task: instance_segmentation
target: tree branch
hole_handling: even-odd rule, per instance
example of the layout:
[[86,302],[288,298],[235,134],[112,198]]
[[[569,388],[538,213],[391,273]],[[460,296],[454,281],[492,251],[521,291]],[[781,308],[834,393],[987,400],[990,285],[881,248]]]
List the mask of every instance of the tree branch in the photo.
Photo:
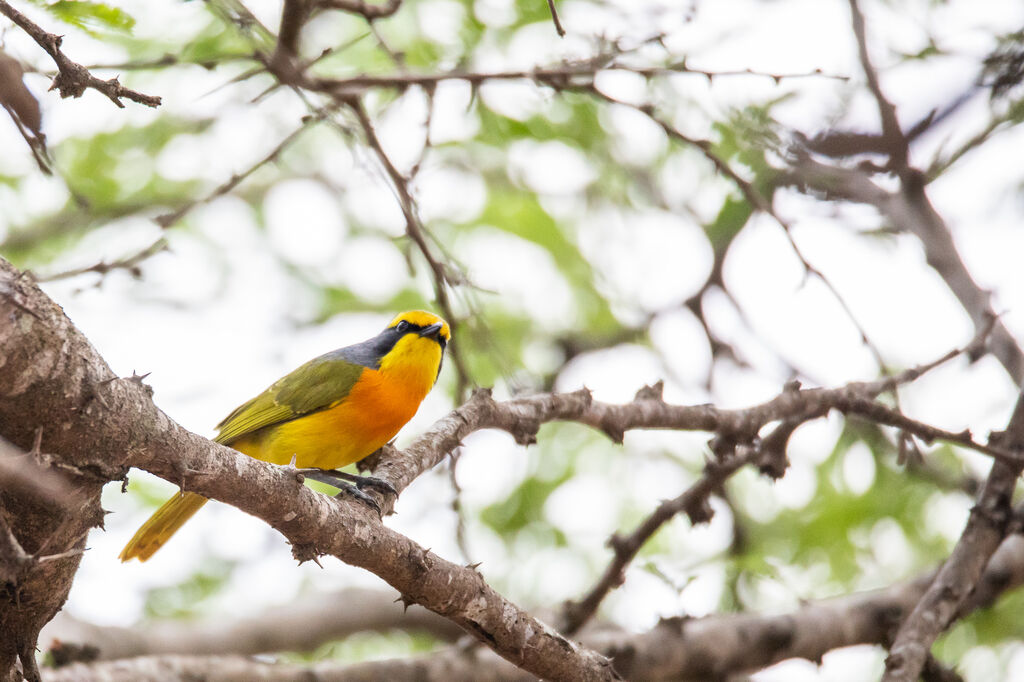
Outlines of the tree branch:
[[564,90],[592,85],[598,73],[605,71],[625,71],[648,78],[681,74],[689,74],[709,79],[737,76],[759,76],[777,81],[793,78],[828,78],[838,80],[847,80],[846,76],[826,74],[818,70],[799,73],[767,73],[748,69],[719,71],[712,71],[691,67],[684,62],[649,67],[622,64],[610,61],[614,56],[595,55],[589,59],[551,66],[539,66],[528,70],[483,71],[479,72],[460,70],[436,73],[396,73],[385,75],[362,75],[336,79],[313,77],[304,78],[303,87],[311,90],[338,95],[360,94],[367,90],[384,88],[402,90],[414,87],[430,89],[445,81],[458,80],[477,86],[487,83],[514,80],[527,80],[558,90]]
[[[382,525],[366,507],[347,499],[333,500],[304,487],[290,471],[251,458],[183,430],[153,405],[147,388],[136,379],[118,380],[46,295],[2,261],[0,313],[20,323],[0,329],[0,340],[10,352],[0,386],[11,387],[0,395],[0,421],[6,425],[4,435],[17,445],[33,437],[38,424],[63,424],[43,434],[45,445],[66,465],[109,481],[120,477],[126,465],[141,467],[202,495],[224,501],[267,521],[290,540],[296,557],[305,561],[326,553],[375,573],[399,590],[405,603],[418,603],[456,622],[509,660],[542,677],[609,680],[613,674],[604,659],[589,650],[578,648],[494,592],[474,569],[454,565]],[[423,472],[437,464],[468,434],[482,428],[504,428],[521,444],[534,443],[540,424],[555,420],[576,421],[600,429],[620,443],[627,429],[666,428],[716,432],[711,447],[720,457],[742,445],[756,448],[761,430],[770,422],[783,421],[788,429],[834,410],[871,417],[872,399],[972,347],[974,343],[927,364],[875,382],[858,382],[836,389],[802,389],[794,383],[768,403],[737,410],[667,404],[656,389],[642,390],[631,404],[615,405],[594,401],[588,392],[538,395],[496,403],[486,391],[477,391],[471,400],[438,422],[404,452],[390,451],[382,456],[373,472],[401,490]],[[683,497],[683,508],[703,497]]]
[[896,115],[895,107],[886,97],[881,88],[877,73],[871,62],[868,52],[865,21],[858,4],[857,0],[849,0],[851,11],[853,29],[857,44],[859,58],[867,81],[868,87],[875,99],[879,110],[883,140],[890,159],[890,167],[900,176],[908,167],[909,148],[907,140],[903,133]]
[[561,23],[556,9],[554,4],[554,0],[548,0],[548,5],[552,18],[555,29],[560,38],[566,36],[566,31]]
[[125,98],[147,106],[155,108],[161,104],[161,98],[140,93],[122,86],[117,77],[105,81],[95,77],[83,66],[67,58],[60,49],[62,37],[45,31],[14,8],[4,0],[0,0],[0,12],[31,36],[35,42],[47,52],[55,62],[59,72],[53,81],[50,90],[57,89],[62,97],[80,97],[88,87],[94,89],[105,95],[120,108],[125,107],[120,98]]

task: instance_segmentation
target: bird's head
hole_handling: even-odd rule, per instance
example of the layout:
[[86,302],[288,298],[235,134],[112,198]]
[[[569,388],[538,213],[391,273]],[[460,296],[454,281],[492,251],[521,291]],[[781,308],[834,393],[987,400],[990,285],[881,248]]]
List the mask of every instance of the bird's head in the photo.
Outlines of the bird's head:
[[414,368],[419,368],[430,371],[434,380],[439,376],[445,349],[450,338],[450,327],[441,317],[427,311],[415,310],[401,313],[394,318],[378,337],[381,347],[389,346],[389,350],[380,359],[380,371],[408,371]]
[[443,351],[450,339],[450,329],[448,324],[440,317],[430,312],[418,310],[399,313],[389,324],[385,330],[385,334],[397,335],[400,341],[408,336],[431,340],[439,344]]

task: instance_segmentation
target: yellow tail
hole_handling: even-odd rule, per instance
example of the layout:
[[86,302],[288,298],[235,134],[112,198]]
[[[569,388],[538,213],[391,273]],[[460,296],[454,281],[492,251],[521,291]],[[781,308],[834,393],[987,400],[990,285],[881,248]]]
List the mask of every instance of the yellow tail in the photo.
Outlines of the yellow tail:
[[119,555],[120,561],[125,562],[137,557],[141,561],[146,561],[193,515],[209,500],[195,493],[186,492],[175,496],[161,506],[138,530]]

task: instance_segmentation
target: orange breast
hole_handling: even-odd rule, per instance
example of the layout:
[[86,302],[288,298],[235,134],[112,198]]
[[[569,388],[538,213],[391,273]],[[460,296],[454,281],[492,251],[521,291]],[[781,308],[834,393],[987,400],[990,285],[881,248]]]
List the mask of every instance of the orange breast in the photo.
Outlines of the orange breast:
[[366,368],[346,398],[333,407],[266,429],[258,438],[244,439],[232,444],[234,448],[256,458],[278,464],[288,464],[295,456],[297,467],[340,468],[368,456],[394,437],[416,412],[425,394],[409,390],[409,386],[376,370]]

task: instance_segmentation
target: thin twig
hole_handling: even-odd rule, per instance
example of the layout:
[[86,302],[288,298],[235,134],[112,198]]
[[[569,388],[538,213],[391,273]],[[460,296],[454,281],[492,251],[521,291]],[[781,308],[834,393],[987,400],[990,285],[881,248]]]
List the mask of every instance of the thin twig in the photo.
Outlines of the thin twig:
[[691,137],[681,132],[674,126],[657,116],[652,106],[636,104],[618,99],[606,94],[591,84],[576,89],[590,94],[611,103],[631,108],[645,115],[665,132],[668,137],[695,148],[703,154],[714,166],[716,170],[734,183],[754,209],[771,217],[782,229],[795,255],[800,262],[806,274],[817,278],[836,300],[857,331],[862,341],[874,358],[880,370],[885,374],[889,373],[888,366],[878,348],[873,342],[845,299],[828,277],[811,263],[805,256],[793,237],[791,224],[776,212],[769,199],[765,198],[752,183],[743,178],[723,159],[714,152],[711,141]]
[[390,74],[385,76],[363,75],[339,79],[323,78],[309,78],[303,85],[309,89],[340,94],[358,93],[370,89],[388,88],[405,89],[415,86],[426,87],[450,80],[466,81],[472,85],[480,85],[492,81],[529,80],[558,89],[592,83],[597,73],[604,71],[626,71],[650,78],[654,77],[681,74],[697,75],[710,80],[721,77],[750,76],[769,78],[777,82],[785,79],[802,78],[827,78],[839,80],[848,80],[846,76],[827,74],[817,70],[797,73],[776,74],[747,69],[720,71],[711,71],[691,67],[684,61],[664,66],[646,67],[621,64],[609,61],[615,57],[597,56],[590,59],[551,67],[537,67],[533,69],[488,72],[456,71],[428,74]]
[[363,16],[368,21],[386,18],[396,13],[402,4],[402,0],[389,0],[379,5],[368,3],[363,0],[316,0],[316,4],[321,8],[339,10]]
[[322,121],[327,114],[323,112],[305,117],[301,126],[293,131],[278,143],[269,153],[241,172],[234,174],[226,181],[206,195],[188,202],[172,212],[158,216],[153,220],[162,228],[167,229],[180,220],[198,206],[208,203],[219,197],[229,193],[263,166],[276,161],[287,148],[296,141],[301,134]]
[[598,582],[582,599],[564,604],[560,631],[567,636],[572,636],[591,618],[607,594],[624,582],[625,569],[646,542],[666,523],[681,512],[686,512],[693,525],[710,520],[710,508],[707,501],[710,496],[730,476],[746,464],[754,460],[759,452],[754,448],[745,447],[723,461],[709,461],[701,478],[682,494],[671,500],[665,501],[627,536],[612,535],[608,543],[613,550],[614,555]]
[[899,174],[907,168],[909,153],[908,142],[902,131],[897,118],[895,107],[886,97],[881,88],[877,73],[872,64],[868,53],[865,22],[856,0],[849,0],[854,34],[856,38],[859,58],[870,90],[876,101],[879,111],[883,135],[887,141],[891,167]]
[[76,268],[36,277],[37,281],[44,282],[50,282],[69,278],[92,272],[104,276],[110,272],[121,269],[126,270],[135,278],[141,277],[140,263],[150,257],[168,249],[168,243],[165,238],[161,237],[149,245],[131,255],[123,257],[112,262],[100,261],[90,266]]
[[561,23],[553,0],[547,0],[548,5],[552,18],[555,29],[560,38],[566,36],[566,31]]
[[448,294],[449,277],[443,264],[434,256],[425,236],[426,230],[419,218],[406,178],[400,173],[384,150],[373,125],[359,97],[349,97],[344,100],[354,113],[362,128],[367,142],[384,168],[396,193],[406,224],[406,234],[418,248],[431,270],[435,296],[439,307],[450,325],[453,339],[450,349],[450,354],[455,365],[458,377],[456,396],[461,401],[472,382],[456,334],[459,321],[454,312]]

